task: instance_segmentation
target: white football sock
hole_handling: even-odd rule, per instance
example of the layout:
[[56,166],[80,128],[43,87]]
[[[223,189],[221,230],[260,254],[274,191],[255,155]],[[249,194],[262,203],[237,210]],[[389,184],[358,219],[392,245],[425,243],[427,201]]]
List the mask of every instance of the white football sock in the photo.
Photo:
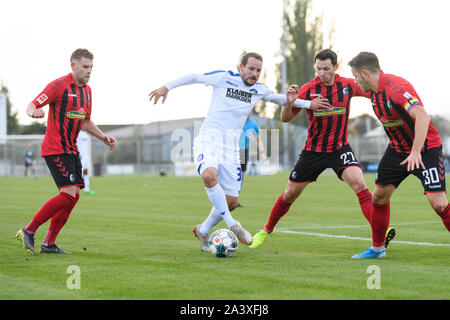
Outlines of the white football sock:
[[385,249],[385,248],[384,244],[383,246],[377,247],[371,246],[372,251],[376,252],[377,253],[378,253]]
[[218,183],[214,187],[210,188],[205,187],[206,192],[210,200],[213,205],[217,210],[218,213],[223,216],[223,218],[229,228],[237,222],[233,219],[229,210],[225,194],[222,188]]
[[86,192],[90,190],[90,182],[89,175],[87,174],[83,176],[84,182],[85,188],[84,186],[84,191]]
[[219,214],[219,213],[214,206],[212,208],[209,215],[203,223],[199,231],[200,233],[204,234],[208,234],[214,226],[216,226],[223,218],[223,216]]

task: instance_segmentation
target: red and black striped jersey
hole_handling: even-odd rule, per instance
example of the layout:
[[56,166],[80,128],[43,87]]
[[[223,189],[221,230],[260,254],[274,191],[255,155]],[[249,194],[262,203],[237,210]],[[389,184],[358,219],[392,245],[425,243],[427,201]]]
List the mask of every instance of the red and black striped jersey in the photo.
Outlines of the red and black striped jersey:
[[[384,127],[386,133],[390,140],[390,145],[395,151],[399,152],[410,153],[415,136],[415,120],[410,116],[409,112],[415,107],[419,105],[423,105],[421,100],[417,93],[411,84],[403,78],[381,72],[378,84],[378,88],[377,92],[371,92],[372,107],[377,117]],[[439,147],[441,143],[440,137],[434,125],[430,122],[426,139],[422,151],[435,147]]]
[[[308,151],[329,153],[340,149],[348,144],[348,124],[350,109],[350,101],[353,96],[361,96],[369,98],[370,94],[364,92],[355,84],[354,79],[341,77],[336,73],[334,84],[329,86],[324,85],[318,76],[300,88],[298,96],[299,99],[312,100],[319,96],[326,97],[332,107],[328,111],[322,112],[314,112],[311,110],[307,110],[307,117],[309,122],[307,139],[303,149]],[[303,109],[295,108],[292,111],[296,114]]]
[[32,102],[37,108],[43,107],[49,103],[49,108],[46,133],[42,143],[41,152],[41,156],[60,154],[78,154],[79,152],[76,143],[77,137],[85,119],[90,119],[92,107],[92,96],[91,89],[87,84],[83,84],[81,87],[77,85],[71,73],[69,74],[50,82],[45,88]]

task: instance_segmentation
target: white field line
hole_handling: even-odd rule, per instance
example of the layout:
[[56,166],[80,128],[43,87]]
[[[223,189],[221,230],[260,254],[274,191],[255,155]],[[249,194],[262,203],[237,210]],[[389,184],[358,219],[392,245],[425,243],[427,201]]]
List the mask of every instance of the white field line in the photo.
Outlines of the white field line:
[[[352,225],[334,226],[330,226],[318,225],[299,227],[282,228],[278,228],[276,229],[280,231],[287,230],[298,230],[319,229],[342,229],[363,228],[369,228],[371,227],[367,224],[363,225]],[[435,224],[441,224],[441,222],[439,221],[428,221],[424,222],[419,222],[401,223],[397,223],[391,225],[394,227],[399,226],[414,225]]]
[[[343,235],[333,235],[321,233],[317,233],[297,231],[291,230],[289,229],[327,229],[350,228],[354,228],[369,227],[367,226],[312,226],[310,227],[301,227],[286,229],[287,228],[280,229],[276,229],[276,232],[292,234],[296,234],[321,237],[332,238],[344,239],[351,240],[356,240],[371,241],[371,238],[354,237]],[[412,245],[435,246],[446,247],[450,247],[450,244],[442,244],[423,242],[401,241],[393,240],[389,243],[407,244]],[[426,223],[403,223],[401,224],[397,224],[394,226],[405,225],[422,224]],[[432,223],[436,223],[434,222],[429,222],[426,224]]]

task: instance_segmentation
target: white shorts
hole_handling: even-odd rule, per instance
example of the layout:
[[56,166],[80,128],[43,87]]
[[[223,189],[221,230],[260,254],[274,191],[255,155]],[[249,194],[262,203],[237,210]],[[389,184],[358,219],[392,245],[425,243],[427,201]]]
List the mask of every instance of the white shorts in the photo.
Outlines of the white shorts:
[[198,139],[194,139],[194,146],[193,151],[196,169],[199,175],[201,175],[205,169],[212,167],[216,168],[218,172],[218,182],[223,189],[226,195],[238,197],[241,189],[242,173],[239,158],[239,152],[229,152],[225,157],[221,146],[207,143],[207,141],[201,141]]

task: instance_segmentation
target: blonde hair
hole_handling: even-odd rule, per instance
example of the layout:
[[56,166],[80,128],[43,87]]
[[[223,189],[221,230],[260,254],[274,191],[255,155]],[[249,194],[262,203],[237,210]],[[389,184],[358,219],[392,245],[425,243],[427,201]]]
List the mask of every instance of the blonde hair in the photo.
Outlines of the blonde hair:
[[86,58],[92,60],[93,60],[93,54],[89,51],[87,49],[83,49],[79,48],[80,49],[76,49],[72,54],[70,60],[72,62],[81,60],[82,58]]

